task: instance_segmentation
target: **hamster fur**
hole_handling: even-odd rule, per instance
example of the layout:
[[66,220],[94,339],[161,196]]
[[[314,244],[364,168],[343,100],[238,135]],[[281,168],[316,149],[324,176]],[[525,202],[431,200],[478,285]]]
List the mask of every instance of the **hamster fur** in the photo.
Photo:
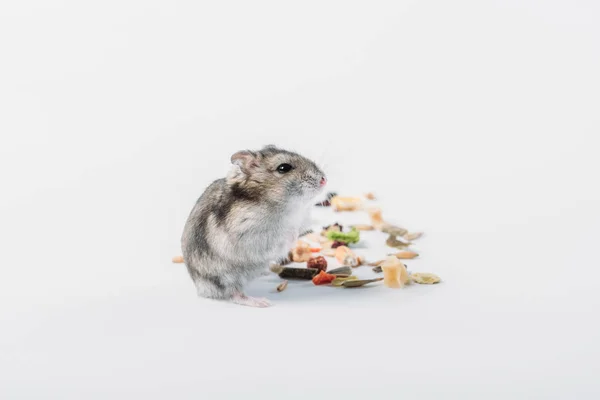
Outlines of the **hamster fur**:
[[200,296],[208,298],[230,300],[238,304],[260,307],[271,305],[266,299],[258,299],[246,296],[243,290],[248,282],[268,271],[269,264],[285,258],[301,234],[307,230],[310,219],[310,208],[326,183],[326,176],[314,162],[296,153],[269,145],[258,151],[239,151],[231,156],[232,168],[226,178],[218,179],[208,186],[193,208],[185,225],[181,242],[184,261]]

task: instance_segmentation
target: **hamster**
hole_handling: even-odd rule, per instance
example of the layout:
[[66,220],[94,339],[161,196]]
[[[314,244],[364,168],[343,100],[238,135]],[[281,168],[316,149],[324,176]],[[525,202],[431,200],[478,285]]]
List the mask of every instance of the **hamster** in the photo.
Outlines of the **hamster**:
[[296,153],[270,145],[256,151],[244,150],[231,155],[232,168],[225,178],[216,180],[208,186],[196,203],[187,219],[181,241],[184,262],[200,296],[213,299],[228,300],[237,304],[258,307],[266,307],[271,304],[267,299],[249,297],[244,292],[244,288],[249,281],[268,272],[269,264],[285,258],[301,234],[309,229],[310,211],[316,197],[322,192],[327,180],[321,169],[312,161]]

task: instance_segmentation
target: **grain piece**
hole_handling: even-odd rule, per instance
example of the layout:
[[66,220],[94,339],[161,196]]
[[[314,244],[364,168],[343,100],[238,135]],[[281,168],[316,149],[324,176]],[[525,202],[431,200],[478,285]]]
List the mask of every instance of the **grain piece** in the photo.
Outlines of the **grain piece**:
[[344,197],[336,196],[331,199],[331,205],[334,210],[338,212],[341,211],[355,211],[360,210],[362,203],[362,199],[355,197]]
[[278,285],[276,289],[278,291],[276,292],[281,292],[285,290],[286,289],[288,285],[288,281],[286,280],[283,281],[283,282]]
[[346,246],[341,246],[335,249],[335,257],[337,261],[341,264],[345,266],[355,267],[359,266],[359,261],[355,253],[351,249]]
[[366,285],[366,284],[380,281],[384,280],[383,276],[378,278],[368,279],[357,280],[359,279],[353,280],[348,280],[343,282],[341,286],[349,288],[352,287],[360,287]]
[[355,276],[354,276],[350,275],[352,276],[342,277],[338,276],[331,282],[332,286],[340,287],[345,281],[350,280],[355,280],[359,279]]
[[374,226],[366,224],[355,224],[357,225],[352,225],[351,228],[353,228],[359,231],[371,231],[375,229]]
[[369,192],[365,194],[365,197],[369,200],[374,200],[376,199],[375,195],[371,192]]
[[413,243],[409,242],[406,242],[402,240],[398,240],[398,238],[394,235],[390,234],[388,238],[386,240],[386,245],[396,248],[401,249],[406,249]]
[[310,280],[320,272],[316,269],[303,268],[283,267],[280,273],[279,272],[279,277],[283,278],[294,279],[301,279]]
[[410,275],[410,279],[414,282],[420,284],[436,284],[440,282],[441,278],[438,276],[434,274],[430,273],[413,273]]
[[407,271],[405,265],[400,262],[395,256],[390,256],[386,258],[386,261],[381,265],[384,276],[384,283],[387,287],[392,288],[401,288],[409,282],[409,276]]
[[418,239],[423,236],[424,233],[422,232],[409,232],[404,235],[403,234],[404,239],[408,241],[412,241]]
[[419,254],[415,252],[406,250],[403,251],[401,251],[390,255],[393,255],[399,259],[413,259],[419,256]]
[[402,240],[404,240],[403,236],[409,232],[405,229],[401,227],[394,225],[386,223],[385,223],[380,227],[382,232],[390,234],[390,235],[402,237]]
[[175,263],[184,263],[184,261],[183,256],[176,256],[172,258],[172,262]]
[[327,272],[330,274],[332,274],[337,276],[344,275],[352,275],[353,270],[351,269],[353,268],[345,266],[343,267],[336,268]]

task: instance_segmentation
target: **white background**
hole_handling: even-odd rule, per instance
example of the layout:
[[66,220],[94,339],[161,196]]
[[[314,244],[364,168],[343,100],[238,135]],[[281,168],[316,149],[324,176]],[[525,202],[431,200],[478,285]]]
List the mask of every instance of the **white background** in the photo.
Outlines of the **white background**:
[[[600,120],[600,7],[596,1],[212,1],[7,1],[0,6],[0,258],[0,399],[122,399],[321,398],[592,399],[600,397],[598,306],[600,201],[598,147]],[[397,291],[379,286],[356,291],[294,284],[281,294],[271,293],[278,277],[266,277],[249,288],[249,294],[268,296],[276,305],[268,309],[254,309],[198,299],[184,266],[169,262],[178,253],[182,227],[195,200],[209,182],[224,175],[232,152],[271,143],[290,148],[327,164],[330,188],[349,195],[375,191],[387,219],[427,234],[418,243],[421,259],[408,263],[411,270],[438,273],[444,283]],[[367,222],[365,214],[333,215],[321,210],[314,223]],[[381,236],[365,234],[363,254],[374,259],[386,251]]]

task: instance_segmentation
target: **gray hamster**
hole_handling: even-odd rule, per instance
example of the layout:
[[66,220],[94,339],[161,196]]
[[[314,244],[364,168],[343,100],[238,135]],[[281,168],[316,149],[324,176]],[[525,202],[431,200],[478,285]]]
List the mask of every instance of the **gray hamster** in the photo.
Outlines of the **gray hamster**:
[[306,231],[310,222],[310,211],[315,199],[322,191],[327,181],[325,175],[314,162],[296,153],[270,145],[256,151],[239,151],[231,156],[232,167],[226,178],[218,179],[208,186],[193,208],[185,225],[181,241],[184,261],[200,296],[207,298],[229,300],[237,304],[259,307],[270,306],[268,299],[247,297],[243,289],[249,281],[267,272],[270,264],[285,258],[301,233]]

